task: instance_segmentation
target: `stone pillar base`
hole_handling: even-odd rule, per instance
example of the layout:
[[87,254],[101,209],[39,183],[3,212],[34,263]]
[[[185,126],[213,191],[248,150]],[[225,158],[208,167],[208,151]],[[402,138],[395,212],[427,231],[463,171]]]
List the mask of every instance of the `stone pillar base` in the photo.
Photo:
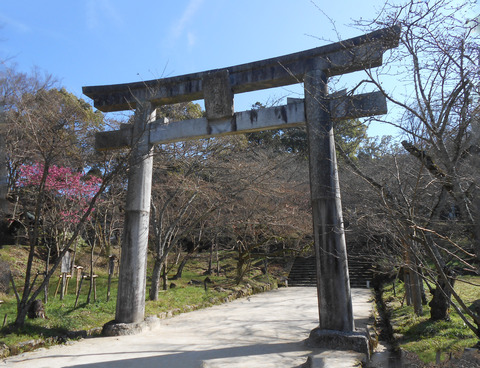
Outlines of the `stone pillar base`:
[[341,331],[327,330],[317,328],[312,330],[309,337],[306,341],[306,346],[314,348],[322,348],[336,350],[350,350],[365,354],[368,360],[370,357],[369,342],[366,334],[358,332],[345,332]]
[[107,336],[116,336],[135,335],[147,330],[150,330],[160,325],[160,320],[155,317],[147,317],[144,321],[135,323],[119,323],[114,320],[109,322],[104,325],[102,331],[102,335]]
[[323,350],[322,352],[315,354],[309,355],[306,363],[301,367],[304,368],[333,367],[337,368],[340,367],[346,368],[347,367],[363,367],[367,364],[367,359],[366,355],[358,352],[351,351],[327,350]]

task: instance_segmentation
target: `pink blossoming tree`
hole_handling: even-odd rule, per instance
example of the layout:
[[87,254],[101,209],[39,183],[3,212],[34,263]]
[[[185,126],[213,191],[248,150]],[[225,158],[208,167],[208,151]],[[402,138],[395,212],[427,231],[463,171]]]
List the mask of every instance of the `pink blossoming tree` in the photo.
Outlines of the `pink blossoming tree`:
[[[50,203],[55,202],[58,207],[56,212],[57,220],[55,223],[61,222],[65,225],[73,225],[77,224],[88,209],[90,202],[101,187],[101,179],[95,176],[85,175],[80,172],[75,172],[71,168],[52,165],[49,169],[44,185],[46,194],[50,197]],[[36,190],[41,184],[44,173],[44,165],[37,163],[29,165],[24,165],[20,168],[17,186],[25,190],[32,189]]]

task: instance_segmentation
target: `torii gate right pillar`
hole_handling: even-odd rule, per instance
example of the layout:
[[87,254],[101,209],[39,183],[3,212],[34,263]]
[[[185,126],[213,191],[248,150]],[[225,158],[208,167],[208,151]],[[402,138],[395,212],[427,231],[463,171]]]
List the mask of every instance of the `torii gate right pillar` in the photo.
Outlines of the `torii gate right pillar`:
[[330,116],[327,83],[327,76],[323,70],[313,70],[306,73],[304,78],[306,123],[308,135],[310,180],[316,262],[319,317],[319,329],[349,332],[354,331],[354,323],[348,271],[346,247],[343,224],[334,139],[332,123]]
[[328,75],[321,69],[307,71],[304,76],[305,102],[305,111],[309,150],[309,164],[312,210],[316,265],[317,285],[319,316],[319,327],[311,331],[307,344],[312,347],[330,348],[344,350],[352,350],[364,353],[369,357],[369,341],[364,333],[354,331],[354,324],[352,303],[349,280],[346,245],[344,233],[338,173],[334,138],[327,84]]

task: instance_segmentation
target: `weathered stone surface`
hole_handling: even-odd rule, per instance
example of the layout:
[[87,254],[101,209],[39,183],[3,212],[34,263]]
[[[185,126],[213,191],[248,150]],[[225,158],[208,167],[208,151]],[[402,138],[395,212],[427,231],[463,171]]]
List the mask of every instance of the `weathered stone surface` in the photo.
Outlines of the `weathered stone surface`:
[[0,358],[4,358],[10,355],[10,349],[5,343],[1,342],[0,343]]
[[333,121],[345,120],[352,119],[368,116],[387,114],[387,105],[385,96],[380,92],[374,92],[350,96],[341,96],[337,98],[330,99],[330,114]]
[[369,345],[367,336],[365,334],[357,332],[345,332],[341,331],[325,330],[318,328],[312,330],[309,337],[306,341],[306,345],[313,348],[321,348],[337,350],[355,351],[364,354],[369,358],[370,356]]
[[305,365],[303,365],[303,368],[342,368],[363,367],[367,360],[366,355],[358,352],[350,351],[325,351],[318,354],[313,354],[309,356]]
[[32,339],[27,341],[21,342],[17,344],[10,349],[10,354],[14,355],[19,353],[22,352],[30,351],[44,345],[44,340],[40,339]]
[[156,317],[147,317],[144,321],[135,323],[119,323],[115,321],[111,321],[104,325],[102,331],[102,335],[107,336],[117,336],[134,335],[142,332],[148,330],[158,327],[160,324],[160,319]]
[[[165,124],[165,120],[158,120],[150,123],[149,144],[161,144],[205,138],[230,134],[241,134],[266,130],[283,129],[305,125],[304,99],[290,99],[287,105],[257,110],[251,110],[234,113],[233,117],[221,118],[212,123],[206,118],[200,118]],[[330,99],[331,118],[335,121],[345,119],[357,118],[386,113],[386,104],[385,97],[380,95],[379,92],[375,92],[356,96],[344,96],[340,98]],[[118,149],[128,147],[132,142],[133,129],[130,125],[122,129],[114,131],[100,132],[96,134],[95,147],[98,150]]]
[[229,78],[229,71],[224,69],[223,70],[207,73],[203,78],[202,85],[204,96],[206,115],[208,120],[211,121],[232,117],[234,113],[234,97]]
[[115,336],[134,335],[139,333],[143,331],[144,327],[143,322],[135,323],[119,323],[112,321],[104,325],[102,332],[102,335],[107,336]]
[[155,119],[155,109],[147,101],[136,110],[133,129],[134,145],[129,161],[128,182],[125,212],[124,232],[122,241],[116,309],[115,317],[116,321],[128,324],[143,322],[145,309],[147,251],[149,224],[149,218],[152,178],[153,159],[151,146],[148,141],[148,124]]
[[319,326],[324,330],[354,331],[354,323],[347,260],[346,245],[343,224],[343,220],[333,127],[329,112],[330,100],[328,96],[327,76],[322,70],[314,70],[307,73],[304,78],[305,100],[305,108],[309,153],[309,167],[316,268],[319,312]]
[[[382,55],[384,51],[397,46],[400,34],[400,27],[394,26],[354,38],[304,51],[282,56],[221,69],[229,72],[233,93],[240,93],[294,84],[298,83],[307,69],[320,68],[326,71],[329,76],[339,75],[382,65]],[[192,101],[203,98],[202,81],[206,74],[212,71],[207,71],[174,77],[131,83],[112,85],[83,87],[83,93],[93,99],[95,107],[104,112],[127,110],[135,108],[138,101],[143,101],[147,100],[155,104],[161,105]]]
[[[151,122],[149,130],[149,144],[162,144],[234,134],[241,134],[272,129],[283,129],[305,125],[304,105],[302,100],[298,103],[257,110],[251,110],[235,113],[232,118],[226,118],[218,120],[211,124],[207,118],[202,118],[173,122],[165,124],[163,120]],[[133,129],[123,129],[115,131],[100,132],[96,134],[96,139],[95,148],[98,150],[104,150],[124,148],[132,141]]]
[[68,339],[72,339],[85,338],[88,336],[88,331],[84,330],[81,330],[77,331],[69,331],[65,334]]
[[119,149],[128,147],[132,145],[133,126],[129,126],[131,127],[114,131],[105,132],[97,133],[95,139],[95,150],[102,150],[106,147],[115,147]]

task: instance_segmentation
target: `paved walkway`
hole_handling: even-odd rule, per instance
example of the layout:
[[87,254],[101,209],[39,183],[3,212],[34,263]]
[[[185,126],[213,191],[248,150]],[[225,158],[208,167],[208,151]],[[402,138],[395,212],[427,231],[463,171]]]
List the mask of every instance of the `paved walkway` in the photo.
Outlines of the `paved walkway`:
[[[310,331],[318,325],[318,316],[316,288],[285,288],[237,300],[230,303],[184,314],[162,321],[159,328],[133,336],[107,337],[85,339],[70,345],[56,346],[8,358],[0,363],[0,367],[46,367],[107,368],[140,367],[190,368],[199,367],[207,368],[226,367],[299,367],[307,361],[308,355],[321,352],[306,347],[303,342],[308,336]],[[372,307],[370,290],[365,289],[352,289],[353,306],[357,330],[364,328],[371,315]]]

